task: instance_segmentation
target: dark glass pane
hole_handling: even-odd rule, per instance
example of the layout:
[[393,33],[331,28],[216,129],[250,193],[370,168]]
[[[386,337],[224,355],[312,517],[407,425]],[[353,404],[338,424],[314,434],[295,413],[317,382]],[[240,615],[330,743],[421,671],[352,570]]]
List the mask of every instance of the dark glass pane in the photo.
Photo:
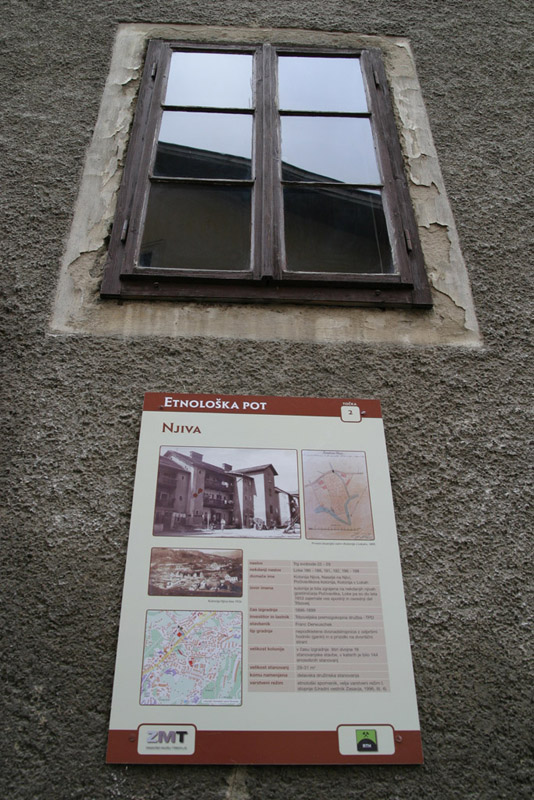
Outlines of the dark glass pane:
[[359,58],[341,58],[280,56],[278,61],[279,69],[279,105],[281,109],[307,111],[364,112],[368,110]]
[[306,117],[282,117],[282,179],[287,180],[315,180],[340,181],[350,183],[381,184],[369,119],[356,118]]
[[291,271],[309,272],[368,273],[373,274],[390,273],[394,271],[380,192],[342,187],[285,187],[284,189],[285,233],[287,269]]
[[140,266],[158,268],[175,268],[197,270],[246,270],[250,268],[251,210],[251,189],[247,187],[209,186],[181,186],[153,183],[150,192],[139,262]]
[[196,52],[174,52],[172,56],[165,100],[166,105],[199,106],[222,108],[252,108],[252,91],[251,87],[253,56],[245,54],[231,54]]
[[154,174],[160,176],[246,179],[251,177],[252,119],[250,115],[216,113],[166,111],[163,114],[154,169]]

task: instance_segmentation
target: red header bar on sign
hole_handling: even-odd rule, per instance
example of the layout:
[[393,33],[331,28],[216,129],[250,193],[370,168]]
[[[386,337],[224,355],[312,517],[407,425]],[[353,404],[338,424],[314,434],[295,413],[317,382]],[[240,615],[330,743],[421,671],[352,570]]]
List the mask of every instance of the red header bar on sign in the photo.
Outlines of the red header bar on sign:
[[183,394],[150,392],[145,394],[144,411],[173,411],[201,413],[223,413],[244,414],[337,417],[341,416],[341,408],[354,406],[358,408],[362,417],[371,418],[381,418],[381,409],[379,400],[354,398],[324,398],[232,395]]

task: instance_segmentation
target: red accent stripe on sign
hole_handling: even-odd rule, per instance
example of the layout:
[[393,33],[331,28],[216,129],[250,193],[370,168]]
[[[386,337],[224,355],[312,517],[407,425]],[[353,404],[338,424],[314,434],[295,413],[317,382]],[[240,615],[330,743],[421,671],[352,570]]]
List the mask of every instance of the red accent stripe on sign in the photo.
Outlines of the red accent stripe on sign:
[[287,764],[291,765],[304,764],[423,764],[421,736],[419,731],[395,731],[395,753],[391,755],[340,755],[337,731],[196,731],[195,754],[182,756],[172,755],[140,755],[137,751],[137,730],[110,730],[106,763],[185,764]]
[[144,411],[165,411],[185,413],[226,413],[237,414],[282,415],[339,417],[341,405],[358,405],[363,418],[382,418],[380,403],[377,399],[345,398],[327,398],[225,395],[160,393],[150,392],[145,394]]

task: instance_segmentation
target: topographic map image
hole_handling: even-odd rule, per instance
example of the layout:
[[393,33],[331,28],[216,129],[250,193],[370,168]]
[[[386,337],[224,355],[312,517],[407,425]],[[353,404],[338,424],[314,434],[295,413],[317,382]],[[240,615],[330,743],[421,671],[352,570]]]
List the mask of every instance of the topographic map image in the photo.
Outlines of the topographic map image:
[[365,453],[358,451],[319,451],[303,450],[304,506],[305,513],[306,539],[374,540],[374,534]]
[[140,699],[141,705],[241,705],[242,664],[242,614],[238,612],[147,610]]

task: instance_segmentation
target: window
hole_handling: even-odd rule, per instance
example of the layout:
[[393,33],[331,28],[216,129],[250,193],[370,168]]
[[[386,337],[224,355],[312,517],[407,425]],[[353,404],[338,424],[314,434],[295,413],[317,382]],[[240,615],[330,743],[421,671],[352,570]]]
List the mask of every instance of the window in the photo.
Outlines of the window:
[[156,40],[149,44],[101,292],[106,297],[327,303],[339,305],[431,306],[419,239],[408,192],[384,68],[378,50],[309,50],[270,46],[194,46]]

